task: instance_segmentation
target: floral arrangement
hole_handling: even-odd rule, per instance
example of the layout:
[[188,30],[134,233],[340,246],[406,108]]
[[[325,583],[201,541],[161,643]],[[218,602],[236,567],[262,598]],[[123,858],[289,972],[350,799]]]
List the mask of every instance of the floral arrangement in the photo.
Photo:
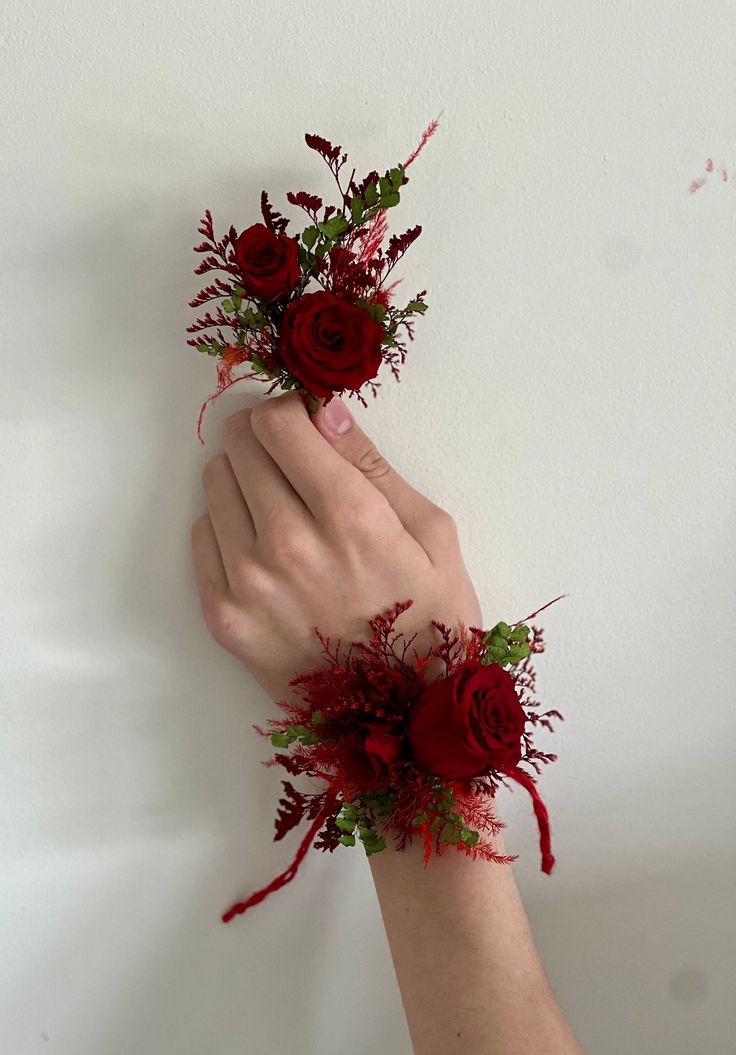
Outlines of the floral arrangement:
[[[376,170],[357,180],[355,170],[345,179],[348,155],[319,135],[305,134],[305,143],[324,160],[337,186],[337,204],[325,204],[320,196],[303,191],[287,194],[288,203],[304,211],[309,223],[296,235],[287,233],[290,221],[272,207],[265,189],[261,196],[262,220],[238,233],[233,225],[219,241],[215,236],[211,212],[207,209],[198,231],[206,239],[193,250],[206,255],[194,270],[197,276],[220,270],[227,278],[216,277],[189,302],[194,309],[219,300],[215,315],[209,310],[186,329],[199,335],[186,341],[201,352],[217,358],[217,386],[202,406],[198,422],[199,441],[205,407],[233,384],[247,377],[267,382],[270,390],[300,390],[311,410],[337,393],[353,395],[365,403],[364,391],[376,394],[378,370],[384,362],[397,380],[413,333],[415,318],[428,310],[424,290],[400,307],[391,302],[397,283],[393,270],[423,229],[418,225],[390,238],[384,250],[388,211],[399,204],[409,168],[438,126],[433,120],[409,158],[380,175]],[[245,365],[247,374],[235,375],[236,368]]]
[[539,828],[542,870],[548,874],[553,868],[548,815],[531,774],[557,758],[533,747],[533,734],[538,727],[552,731],[552,719],[563,717],[555,709],[541,713],[534,695],[536,678],[531,656],[544,651],[543,632],[532,625],[497,623],[490,631],[461,627],[456,633],[440,622],[432,622],[438,643],[420,656],[414,648],[415,636],[407,637],[396,629],[396,621],[413,603],[409,600],[370,620],[371,636],[367,643],[355,642],[345,650],[318,632],[325,665],[296,676],[290,683],[301,702],[281,702],[285,717],[270,720],[266,729],[256,727],[279,751],[264,764],[282,766],[290,775],[314,778],[324,783],[320,791],[301,791],[285,780],[275,824],[276,841],[306,820],[310,825],[290,866],[263,889],[231,907],[222,917],[226,923],[292,880],[311,846],[326,852],[360,842],[368,856],[385,849],[388,837],[399,850],[415,839],[422,840],[425,862],[449,849],[489,861],[506,863],[516,858],[496,853],[493,837],[504,827],[494,812],[494,798],[499,786],[513,780],[529,791]]

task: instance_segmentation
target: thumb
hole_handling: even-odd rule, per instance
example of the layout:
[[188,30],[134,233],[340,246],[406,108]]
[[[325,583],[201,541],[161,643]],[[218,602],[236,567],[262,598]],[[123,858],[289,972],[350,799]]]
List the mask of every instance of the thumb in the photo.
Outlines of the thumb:
[[357,424],[344,402],[337,395],[326,404],[322,404],[313,417],[313,423],[320,433],[341,456],[357,468],[371,484],[384,494],[407,529],[414,535],[416,522],[435,508],[431,502],[408,484],[393,468],[371,440]]

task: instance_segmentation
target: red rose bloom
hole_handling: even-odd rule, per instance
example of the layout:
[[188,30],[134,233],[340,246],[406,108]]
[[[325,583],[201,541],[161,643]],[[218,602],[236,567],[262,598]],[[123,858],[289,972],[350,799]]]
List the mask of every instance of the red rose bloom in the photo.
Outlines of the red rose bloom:
[[284,366],[311,395],[328,398],[334,392],[359,389],[364,382],[376,376],[381,363],[381,349],[384,333],[383,328],[362,309],[325,291],[302,295],[288,304],[283,319],[280,346],[280,356]]
[[242,284],[247,294],[267,300],[277,300],[289,295],[299,282],[301,275],[298,257],[298,242],[289,236],[275,234],[263,224],[255,224],[242,232],[234,242],[235,259],[242,276]]
[[497,664],[485,665],[470,661],[453,675],[430,684],[416,701],[409,718],[408,737],[412,757],[419,767],[444,779],[467,779],[481,774],[491,768],[499,770],[515,769],[521,758],[521,741],[526,719],[510,674]]
[[386,723],[372,722],[363,727],[356,736],[342,740],[339,750],[340,762],[349,780],[358,787],[365,789],[375,787],[384,778],[388,777],[388,767],[402,754],[403,737],[396,732],[393,726]]

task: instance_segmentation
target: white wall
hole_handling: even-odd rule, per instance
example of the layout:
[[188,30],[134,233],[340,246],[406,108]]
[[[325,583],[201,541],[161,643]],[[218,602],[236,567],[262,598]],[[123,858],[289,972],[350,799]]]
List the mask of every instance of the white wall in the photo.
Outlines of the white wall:
[[211,642],[200,620],[189,557],[189,524],[202,508],[199,470],[218,445],[223,416],[259,393],[237,387],[207,420],[207,448],[195,440],[196,411],[213,382],[213,363],[185,346],[197,220],[209,206],[219,227],[255,222],[259,190],[327,189],[318,161],[302,144],[303,131],[317,131],[347,146],[361,168],[402,160],[427,122],[442,109],[442,129],[415,168],[400,221],[426,225],[403,270],[410,292],[426,283],[431,303],[404,378],[360,417],[404,474],[456,513],[487,618],[519,617],[564,589],[571,595],[547,614],[549,653],[540,666],[545,698],[568,718],[554,741],[561,761],[544,775],[559,866],[551,879],[538,874],[533,822],[522,794],[504,804],[528,909],[556,991],[590,1054],[724,1055],[732,1046],[734,889],[733,520],[736,183],[715,172],[695,195],[687,192],[707,161],[736,166],[733,4],[682,2],[269,3],[9,2],[1,35],[3,133],[2,700],[2,928],[0,1050],[5,1055],[357,1055],[410,1050],[366,862],[356,851],[311,859],[293,888],[227,928],[217,918],[233,897],[270,878],[292,849],[270,843],[278,775],[257,765],[267,753],[250,726],[270,711],[239,665]]

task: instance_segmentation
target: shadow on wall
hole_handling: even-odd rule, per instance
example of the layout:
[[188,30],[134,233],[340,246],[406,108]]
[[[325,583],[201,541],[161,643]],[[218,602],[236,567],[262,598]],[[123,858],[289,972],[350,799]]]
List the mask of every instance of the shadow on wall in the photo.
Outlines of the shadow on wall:
[[539,949],[557,996],[590,1055],[620,1055],[633,1052],[651,1055],[724,1055],[733,1048],[733,937],[736,932],[736,910],[732,893],[736,888],[736,856],[679,861],[665,873],[580,892],[570,898],[529,905],[529,914]]

